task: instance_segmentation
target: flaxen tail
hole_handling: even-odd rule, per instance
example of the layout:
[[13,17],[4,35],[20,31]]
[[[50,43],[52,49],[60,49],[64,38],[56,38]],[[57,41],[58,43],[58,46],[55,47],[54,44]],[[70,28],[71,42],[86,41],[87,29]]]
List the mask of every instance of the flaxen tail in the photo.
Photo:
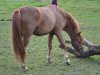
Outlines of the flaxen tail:
[[24,63],[25,61],[26,54],[25,51],[22,41],[22,38],[20,30],[21,29],[20,26],[20,11],[16,10],[13,15],[12,26],[12,40],[13,48],[15,55],[15,56],[17,59],[19,61]]

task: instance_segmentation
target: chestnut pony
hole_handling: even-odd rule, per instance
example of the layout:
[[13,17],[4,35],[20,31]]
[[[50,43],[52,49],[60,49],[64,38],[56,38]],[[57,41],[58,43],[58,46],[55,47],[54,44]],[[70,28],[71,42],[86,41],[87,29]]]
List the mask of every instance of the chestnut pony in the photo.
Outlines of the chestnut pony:
[[25,70],[27,70],[27,68],[25,62],[26,52],[25,54],[25,49],[28,44],[29,40],[32,35],[32,34],[38,36],[46,35],[48,34],[48,63],[52,62],[51,61],[50,57],[50,53],[52,48],[52,39],[55,34],[58,39],[60,43],[64,50],[64,59],[67,64],[71,63],[70,62],[70,60],[68,56],[67,47],[62,35],[62,33],[63,29],[66,33],[67,32],[71,39],[72,43],[72,44],[74,47],[75,48],[82,48],[82,41],[83,39],[80,33],[80,30],[78,26],[77,27],[77,23],[71,14],[67,12],[55,5],[50,5],[46,7],[41,7],[25,6],[15,10],[13,15],[12,28],[12,42],[15,55],[17,59],[20,63],[22,68]]

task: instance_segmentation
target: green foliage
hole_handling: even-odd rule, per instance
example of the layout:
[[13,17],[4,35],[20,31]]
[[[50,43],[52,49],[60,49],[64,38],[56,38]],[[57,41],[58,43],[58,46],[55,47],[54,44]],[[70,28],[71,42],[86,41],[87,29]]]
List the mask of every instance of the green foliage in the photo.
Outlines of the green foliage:
[[[59,44],[57,39],[58,38],[54,37],[53,42],[53,48],[51,54],[52,62],[51,64],[47,64],[47,57],[46,59],[47,53],[47,37],[49,36],[40,36],[42,37],[32,36],[32,37],[26,51],[27,53],[27,64],[29,69],[28,72],[25,73],[21,70],[16,61],[13,54],[11,42],[11,21],[6,21],[9,20],[12,18],[12,13],[15,9],[25,5],[40,6],[48,6],[46,5],[50,4],[50,0],[48,1],[49,0],[42,2],[41,2],[37,0],[0,0],[0,39],[0,75],[100,75],[100,56],[94,56],[89,58],[83,59],[76,58],[74,55],[70,54],[69,54],[71,61],[71,65],[69,66],[64,64],[63,54],[63,50],[59,48],[58,47]],[[76,18],[79,23],[79,25],[81,28],[81,29],[83,36],[91,41],[96,44],[100,44],[100,5],[100,0],[59,0],[59,1],[58,5],[62,8],[71,13]],[[65,39],[69,39],[68,35],[65,34],[67,33],[63,33],[63,35]]]

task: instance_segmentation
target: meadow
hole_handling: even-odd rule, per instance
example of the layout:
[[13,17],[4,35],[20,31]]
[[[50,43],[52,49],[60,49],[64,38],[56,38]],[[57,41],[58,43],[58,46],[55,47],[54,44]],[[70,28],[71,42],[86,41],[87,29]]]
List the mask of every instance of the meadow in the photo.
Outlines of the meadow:
[[[11,42],[11,27],[12,23],[11,18],[12,18],[12,14],[15,9],[25,5],[40,6],[47,6],[50,4],[50,0],[45,0],[44,2],[40,2],[35,0],[0,0],[0,75],[100,75],[100,55],[82,59],[76,58],[73,54],[69,54],[71,61],[71,65],[65,65],[64,62],[63,54],[63,50],[58,47],[59,43],[56,37],[54,37],[53,42],[53,48],[51,52],[52,63],[50,64],[47,63],[47,55],[48,47],[47,42],[48,35],[39,37],[37,36],[32,36],[30,40],[29,44],[26,51],[27,55],[27,59],[26,62],[29,69],[25,74],[22,70],[21,70],[19,65],[14,57]],[[83,36],[95,44],[100,45],[100,0],[59,0],[58,3],[59,7],[60,7],[69,12],[74,16],[79,23]],[[64,39],[66,39],[70,40],[69,36],[65,33],[63,32]],[[72,45],[67,45],[70,46]]]

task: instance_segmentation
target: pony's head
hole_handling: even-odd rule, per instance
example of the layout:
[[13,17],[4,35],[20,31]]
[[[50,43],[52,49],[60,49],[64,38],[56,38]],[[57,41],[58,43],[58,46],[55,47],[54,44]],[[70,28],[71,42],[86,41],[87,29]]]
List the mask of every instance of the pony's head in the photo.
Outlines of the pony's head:
[[77,22],[74,18],[70,13],[67,13],[67,21],[66,30],[69,35],[71,39],[71,43],[72,45],[75,49],[76,50],[79,52],[80,51],[83,49],[83,38],[81,34],[80,29]]
[[83,38],[81,34],[81,32],[76,32],[78,33],[73,33],[75,34],[71,35],[71,42],[72,46],[76,49],[74,50],[77,50],[78,52],[84,49],[83,46]]
[[77,26],[73,29],[72,34],[70,37],[71,37],[71,43],[72,45],[75,49],[76,50],[81,54],[82,53],[84,52],[82,52],[84,48],[83,47],[83,37],[78,26],[79,25],[74,25]]

